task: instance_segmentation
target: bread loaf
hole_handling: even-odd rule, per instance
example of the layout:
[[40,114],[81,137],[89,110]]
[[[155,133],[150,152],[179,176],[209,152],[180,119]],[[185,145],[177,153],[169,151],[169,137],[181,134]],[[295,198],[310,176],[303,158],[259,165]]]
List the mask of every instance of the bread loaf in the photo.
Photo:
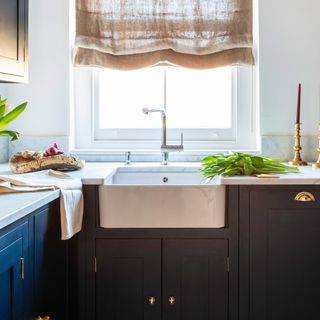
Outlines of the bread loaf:
[[83,161],[74,157],[63,154],[53,155],[49,155],[45,152],[26,151],[22,151],[15,154],[10,158],[9,163],[12,172],[17,173],[26,173],[31,172],[48,169],[63,170],[76,170],[81,169],[84,165]]

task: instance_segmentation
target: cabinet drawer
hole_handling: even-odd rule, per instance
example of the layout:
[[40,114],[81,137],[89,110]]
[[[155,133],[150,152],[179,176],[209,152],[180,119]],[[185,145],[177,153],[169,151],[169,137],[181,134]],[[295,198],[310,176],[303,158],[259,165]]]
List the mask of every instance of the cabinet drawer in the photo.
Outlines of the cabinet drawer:
[[300,209],[307,208],[320,208],[320,188],[316,188],[319,190],[314,190],[314,188],[306,187],[302,186],[293,190],[269,190],[265,191],[261,190],[251,190],[249,195],[250,199],[250,203],[268,203],[268,208],[292,208],[292,209],[296,208]]

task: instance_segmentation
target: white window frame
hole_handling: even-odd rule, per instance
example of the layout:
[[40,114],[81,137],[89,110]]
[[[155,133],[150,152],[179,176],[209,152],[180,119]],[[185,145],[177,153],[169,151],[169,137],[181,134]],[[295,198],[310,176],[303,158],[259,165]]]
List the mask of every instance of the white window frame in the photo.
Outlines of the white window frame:
[[[159,151],[161,140],[161,129],[154,129],[141,131],[133,129],[124,129],[111,131],[109,130],[97,129],[98,119],[97,109],[99,93],[99,88],[97,85],[97,72],[91,68],[74,68],[75,100],[75,137],[74,142],[76,150],[100,150],[120,152],[128,150],[149,152]],[[184,144],[186,151],[197,153],[208,150],[256,150],[257,144],[257,121],[255,103],[254,78],[255,67],[242,67],[234,68],[232,75],[233,86],[232,109],[232,126],[233,130],[213,129],[183,129],[185,139]],[[181,129],[168,129],[168,143],[179,143]],[[159,125],[161,120],[159,116]],[[134,132],[134,138],[128,138],[133,136]],[[158,108],[161,106],[154,106]]]

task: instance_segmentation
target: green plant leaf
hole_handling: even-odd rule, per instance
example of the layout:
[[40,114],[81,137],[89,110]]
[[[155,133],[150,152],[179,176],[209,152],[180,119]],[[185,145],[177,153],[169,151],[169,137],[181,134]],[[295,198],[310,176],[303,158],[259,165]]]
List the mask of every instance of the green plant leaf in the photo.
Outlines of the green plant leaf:
[[5,105],[6,105],[7,99],[3,99],[2,101],[0,97],[0,105],[0,106]]
[[4,131],[0,131],[0,136],[6,136],[11,137],[11,141],[14,141],[18,139],[20,135],[18,132],[9,130],[2,130]]
[[0,99],[0,118],[3,117],[4,113],[5,115],[6,109],[6,105],[7,99],[1,100],[1,97]]
[[0,130],[1,130],[6,127],[9,123],[18,117],[25,109],[27,105],[27,102],[24,103],[18,106],[10,112],[0,118]]
[[202,167],[203,167],[201,171],[204,176],[208,178],[212,178],[217,175],[227,176],[244,175],[252,175],[262,173],[299,173],[299,168],[292,166],[288,166],[279,162],[279,161],[263,157],[255,156],[249,154],[239,153],[225,155],[221,154],[206,157],[202,163]]
[[0,118],[2,118],[5,113],[6,109],[6,105],[4,104],[5,105],[0,105]]

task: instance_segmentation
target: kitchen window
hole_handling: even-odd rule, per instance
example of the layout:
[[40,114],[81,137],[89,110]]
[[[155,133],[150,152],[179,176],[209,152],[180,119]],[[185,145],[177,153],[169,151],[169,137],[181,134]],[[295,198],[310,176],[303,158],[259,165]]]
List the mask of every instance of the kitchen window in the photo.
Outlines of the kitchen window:
[[253,88],[254,78],[253,32],[253,19],[252,0],[208,1],[184,1],[183,7],[180,1],[166,0],[160,1],[133,1],[76,0],[76,26],[74,51],[75,117],[75,149],[98,149],[102,150],[160,152],[161,138],[161,118],[159,113],[143,114],[142,108],[165,109],[167,117],[167,144],[180,144],[181,131],[184,137],[184,150],[195,154],[212,150],[243,150],[256,149],[256,129],[255,97]]
[[167,133],[168,143],[176,144],[180,143],[180,135],[183,131],[185,151],[189,151],[237,149],[254,149],[256,140],[255,112],[254,108],[252,84],[253,80],[253,66],[229,66],[215,69],[197,70],[166,66],[158,66],[131,71],[124,71],[109,69],[75,68],[75,81],[76,149],[141,150],[159,150],[161,142],[161,119],[158,113],[145,115],[142,111],[142,107],[161,109],[165,108],[167,115]]

